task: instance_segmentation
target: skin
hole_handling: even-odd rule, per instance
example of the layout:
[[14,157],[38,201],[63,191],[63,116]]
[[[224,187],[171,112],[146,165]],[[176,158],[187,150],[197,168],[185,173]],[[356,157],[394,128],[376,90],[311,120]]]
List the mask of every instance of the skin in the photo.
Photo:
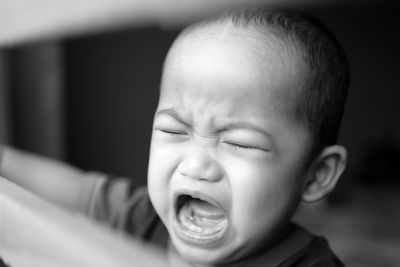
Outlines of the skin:
[[[192,33],[176,42],[168,55],[162,80],[159,104],[155,115],[151,146],[148,177],[149,193],[154,207],[167,228],[174,248],[185,262],[198,266],[234,265],[248,261],[256,254],[274,245],[286,233],[292,216],[301,198],[310,173],[306,160],[312,145],[311,136],[302,123],[295,119],[293,99],[302,85],[305,71],[302,60],[292,51],[279,45],[271,39],[261,62],[255,51],[261,46],[253,39],[239,32],[235,34],[228,32],[216,35],[203,29],[200,33]],[[181,190],[200,192],[217,201],[228,217],[228,226],[223,238],[211,246],[204,246],[184,241],[177,235],[173,226],[177,219],[174,208],[174,195]]]

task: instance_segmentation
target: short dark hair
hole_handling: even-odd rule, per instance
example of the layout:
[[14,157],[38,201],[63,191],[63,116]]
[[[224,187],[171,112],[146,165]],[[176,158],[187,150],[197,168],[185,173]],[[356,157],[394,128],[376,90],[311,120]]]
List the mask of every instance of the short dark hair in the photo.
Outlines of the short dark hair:
[[272,35],[287,44],[290,40],[292,45],[301,52],[304,61],[308,69],[308,76],[304,87],[296,98],[296,116],[304,122],[307,128],[311,132],[314,143],[311,157],[316,155],[325,147],[336,143],[348,91],[350,75],[348,63],[344,51],[332,34],[319,22],[315,18],[297,11],[256,6],[231,9],[217,15],[194,26],[195,28],[209,24],[229,22],[238,27],[250,27],[255,30]]

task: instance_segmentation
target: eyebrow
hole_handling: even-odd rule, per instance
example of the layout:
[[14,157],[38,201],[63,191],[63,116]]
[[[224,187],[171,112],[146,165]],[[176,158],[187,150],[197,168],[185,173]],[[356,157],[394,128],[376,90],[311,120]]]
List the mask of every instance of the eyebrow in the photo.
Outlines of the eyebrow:
[[224,131],[234,129],[248,129],[253,130],[267,136],[267,137],[272,138],[272,135],[267,131],[261,127],[257,125],[250,122],[244,121],[229,121],[231,122],[223,123],[222,131]]
[[187,126],[190,126],[187,119],[186,119],[182,116],[174,109],[164,109],[156,112],[156,116],[165,114],[171,116],[181,123]]
[[[253,130],[269,137],[270,138],[272,138],[272,135],[267,131],[261,127],[257,125],[250,122],[238,120],[237,121],[233,121],[223,122],[222,121],[220,129],[219,131],[221,132],[233,129],[248,129]],[[156,116],[165,114],[171,116],[181,123],[187,126],[190,126],[187,119],[181,115],[174,109],[164,109],[156,112]]]

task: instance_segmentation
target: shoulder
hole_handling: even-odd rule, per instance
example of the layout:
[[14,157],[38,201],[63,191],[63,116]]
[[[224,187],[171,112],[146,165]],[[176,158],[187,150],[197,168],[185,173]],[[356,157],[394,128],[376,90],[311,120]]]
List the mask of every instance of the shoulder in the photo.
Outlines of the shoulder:
[[311,241],[305,246],[299,250],[278,266],[279,267],[343,267],[346,266],[342,263],[329,246],[329,245],[325,238],[313,235]]
[[105,174],[102,179],[98,179],[92,188],[91,196],[88,202],[87,214],[91,217],[129,235],[160,246],[165,247],[167,242],[168,235],[166,230],[154,209],[150,200],[146,186],[140,186],[131,179],[122,177],[112,177]]

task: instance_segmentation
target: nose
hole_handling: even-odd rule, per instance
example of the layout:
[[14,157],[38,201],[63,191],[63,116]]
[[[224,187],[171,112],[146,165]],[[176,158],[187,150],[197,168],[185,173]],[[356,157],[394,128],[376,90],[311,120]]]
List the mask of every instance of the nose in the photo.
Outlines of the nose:
[[220,180],[223,176],[223,171],[221,166],[217,160],[211,154],[208,148],[197,145],[193,145],[187,152],[178,167],[178,170],[180,174],[186,177],[194,179],[210,181],[211,182],[216,182]]

